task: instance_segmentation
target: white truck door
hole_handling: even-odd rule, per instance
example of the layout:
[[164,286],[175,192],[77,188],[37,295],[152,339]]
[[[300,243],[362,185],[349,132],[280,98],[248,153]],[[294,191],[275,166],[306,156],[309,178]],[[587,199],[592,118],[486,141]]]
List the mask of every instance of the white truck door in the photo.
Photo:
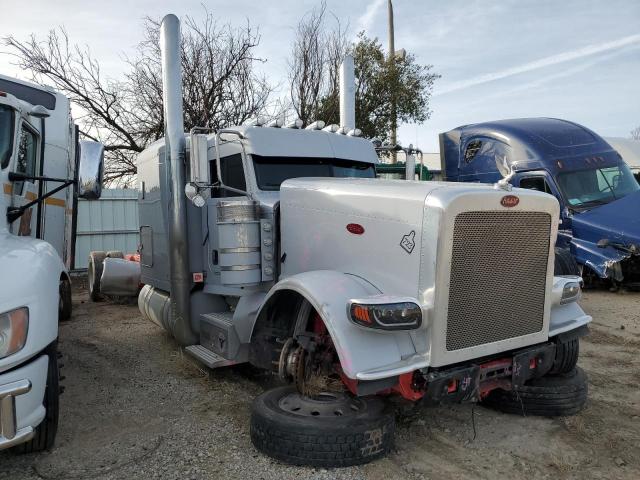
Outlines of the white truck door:
[[[16,151],[17,156],[14,169],[15,173],[20,173],[32,176],[36,175],[39,157],[40,141],[38,132],[33,128],[23,121],[20,126],[20,131],[18,137],[18,143]],[[36,199],[38,195],[38,182],[31,180],[26,180],[22,181],[14,181],[12,188],[12,205],[16,207],[24,205]],[[25,236],[35,236],[36,232],[37,212],[37,204],[30,208],[18,219],[11,224],[11,232],[16,235]]]

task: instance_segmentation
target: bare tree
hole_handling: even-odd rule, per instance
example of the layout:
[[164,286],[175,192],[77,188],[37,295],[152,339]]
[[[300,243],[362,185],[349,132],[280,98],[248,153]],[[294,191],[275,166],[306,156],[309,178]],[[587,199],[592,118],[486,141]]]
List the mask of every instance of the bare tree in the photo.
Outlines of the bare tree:
[[[32,35],[27,41],[20,41],[11,36],[4,38],[5,45],[9,47],[20,67],[31,72],[34,81],[52,83],[54,87],[69,97],[82,113],[78,120],[84,137],[103,141],[107,155],[105,174],[106,182],[129,182],[136,171],[135,156],[150,143],[164,135],[159,34],[159,21],[147,17],[144,21],[144,36],[138,47],[136,57],[125,61],[128,69],[121,80],[106,79],[101,73],[99,63],[86,48],[71,45],[66,31],[61,28],[51,31],[42,42]],[[260,39],[258,34],[248,23],[240,28],[217,24],[208,11],[202,20],[196,21],[188,16],[183,23],[182,51],[183,95],[186,130],[198,126],[217,128],[241,123],[263,111],[267,106],[272,89],[264,77],[255,72],[255,63],[263,61],[253,54]]]
[[631,138],[634,140],[640,140],[640,126],[638,127],[637,127],[630,132]]
[[335,25],[331,30],[327,29],[327,15],[326,4],[323,0],[319,7],[315,8],[302,18],[297,27],[295,40],[289,65],[289,77],[291,84],[290,92],[292,105],[297,115],[306,124],[318,118],[321,113],[328,108],[338,111],[339,105],[338,99],[339,67],[348,45],[346,38],[345,31],[337,17],[333,15]]

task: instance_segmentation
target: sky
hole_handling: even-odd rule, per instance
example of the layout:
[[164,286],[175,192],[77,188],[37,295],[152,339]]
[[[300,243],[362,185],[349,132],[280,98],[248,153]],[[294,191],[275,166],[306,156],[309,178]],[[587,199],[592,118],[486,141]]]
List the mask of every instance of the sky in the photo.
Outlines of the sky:
[[[433,64],[433,70],[443,76],[436,83],[431,101],[432,117],[421,125],[401,125],[398,138],[405,145],[412,143],[427,152],[438,152],[438,134],[464,124],[508,118],[543,116],[562,118],[581,123],[602,135],[627,137],[632,129],[640,125],[640,0],[502,0],[498,1],[464,0],[394,0],[396,49],[405,48],[420,64]],[[261,40],[256,53],[267,61],[259,66],[272,83],[280,85],[281,94],[286,92],[287,61],[298,20],[319,4],[319,0],[284,0],[274,1],[236,0],[232,2],[217,0],[32,0],[26,1],[0,0],[0,36],[12,35],[25,40],[31,33],[42,39],[52,27],[65,26],[72,42],[88,46],[106,74],[118,79],[126,68],[123,58],[135,56],[135,47],[142,35],[142,21],[145,16],[158,18],[167,13],[197,17],[203,14],[203,5],[224,23],[241,26],[247,21],[259,29]],[[327,9],[348,25],[348,35],[353,38],[363,29],[369,37],[378,37],[386,48],[387,0],[327,0]],[[13,65],[10,55],[0,53],[0,73],[23,78],[29,77]]]

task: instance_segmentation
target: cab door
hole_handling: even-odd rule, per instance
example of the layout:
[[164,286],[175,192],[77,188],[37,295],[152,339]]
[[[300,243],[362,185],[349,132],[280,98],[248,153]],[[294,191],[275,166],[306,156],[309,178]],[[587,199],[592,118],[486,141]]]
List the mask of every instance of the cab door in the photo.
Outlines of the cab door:
[[[16,157],[13,167],[14,172],[30,176],[35,176],[38,169],[40,142],[40,137],[37,130],[24,121],[21,121],[15,152]],[[12,187],[12,206],[17,207],[22,206],[38,198],[38,182],[33,180],[21,180],[19,181],[14,181]],[[24,212],[22,216],[11,224],[11,232],[20,236],[31,236],[35,237],[36,233],[37,219],[37,212],[38,206],[36,204]]]

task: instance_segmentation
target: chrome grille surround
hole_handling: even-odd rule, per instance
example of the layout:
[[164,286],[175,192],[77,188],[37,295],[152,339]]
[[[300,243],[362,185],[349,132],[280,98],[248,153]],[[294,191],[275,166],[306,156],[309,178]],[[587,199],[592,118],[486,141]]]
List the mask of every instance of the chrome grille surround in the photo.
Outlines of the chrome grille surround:
[[543,329],[548,261],[552,220],[549,213],[526,211],[470,211],[457,214],[454,225],[446,336],[446,351],[455,351],[539,332]]

